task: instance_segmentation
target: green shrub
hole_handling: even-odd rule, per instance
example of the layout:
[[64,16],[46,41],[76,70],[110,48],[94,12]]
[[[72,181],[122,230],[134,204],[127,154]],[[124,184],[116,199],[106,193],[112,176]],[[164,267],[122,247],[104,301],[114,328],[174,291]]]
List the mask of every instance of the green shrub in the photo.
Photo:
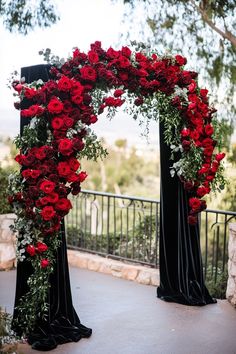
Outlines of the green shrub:
[[9,169],[4,169],[0,167],[0,214],[4,214],[11,213],[14,211],[8,202],[7,198],[8,194],[8,177],[9,175],[12,171]]
[[2,349],[7,347],[8,349],[6,352],[4,349],[4,353],[15,353],[15,345],[19,340],[19,339],[11,329],[12,317],[11,315],[7,313],[0,307],[0,353],[3,353]]
[[[227,282],[228,278],[228,274],[227,267],[223,272],[222,268],[223,267],[219,265],[216,270],[216,267],[213,268],[213,275],[212,272],[212,268],[210,265],[207,269],[207,271],[205,283],[212,297],[219,299],[225,299],[226,297]],[[217,271],[217,277],[215,283],[215,275]]]

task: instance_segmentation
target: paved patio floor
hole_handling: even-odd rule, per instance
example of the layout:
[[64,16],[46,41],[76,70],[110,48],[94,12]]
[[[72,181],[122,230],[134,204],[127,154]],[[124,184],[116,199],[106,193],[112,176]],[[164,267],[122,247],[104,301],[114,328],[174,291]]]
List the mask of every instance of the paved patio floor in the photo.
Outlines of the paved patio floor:
[[[78,313],[82,323],[93,328],[93,335],[88,339],[83,339],[77,343],[70,343],[62,345],[51,351],[52,354],[187,354],[236,354],[236,310],[226,301],[219,300],[217,304],[208,305],[204,307],[190,307],[173,303],[167,303],[156,298],[156,288],[117,278],[107,275],[77,268],[70,268],[71,285],[72,289],[74,306]],[[12,312],[15,287],[15,271],[0,272],[0,305],[6,308],[8,312]],[[21,354],[39,353],[25,344],[20,346]]]

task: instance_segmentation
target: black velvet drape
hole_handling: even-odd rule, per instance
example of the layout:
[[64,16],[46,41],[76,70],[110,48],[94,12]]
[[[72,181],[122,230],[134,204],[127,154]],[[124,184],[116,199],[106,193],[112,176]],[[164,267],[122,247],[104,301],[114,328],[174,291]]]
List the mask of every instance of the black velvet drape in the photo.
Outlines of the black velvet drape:
[[164,141],[164,130],[163,123],[160,123],[160,152],[161,174],[161,201],[160,224],[160,285],[157,289],[157,296],[164,300],[189,305],[204,305],[216,302],[210,295],[204,284],[200,244],[199,225],[192,226],[187,223],[188,209],[188,199],[187,192],[185,191],[181,182],[177,176],[171,178],[170,171],[170,149]]
[[[50,288],[48,296],[49,308],[48,321],[38,321],[35,328],[34,333],[30,333],[28,337],[28,343],[31,344],[33,349],[42,350],[44,351],[54,349],[59,344],[75,341],[76,342],[82,338],[91,336],[92,330],[86,327],[81,324],[79,318],[74,309],[72,301],[68,265],[64,221],[61,226],[60,234],[62,242],[56,253],[56,263],[54,266],[54,271],[50,278]],[[29,262],[24,261],[17,264],[17,275],[15,301],[13,319],[16,319],[18,315],[16,308],[20,299],[27,291],[27,280],[32,273],[32,267]],[[37,65],[23,68],[21,69],[21,77],[25,77],[27,83],[40,79],[47,82],[49,78],[49,65]],[[20,131],[22,135],[24,125],[29,124],[29,119],[21,118],[21,124]],[[19,336],[22,334],[22,330],[14,324],[13,328]],[[25,102],[25,107],[29,106],[29,102]]]

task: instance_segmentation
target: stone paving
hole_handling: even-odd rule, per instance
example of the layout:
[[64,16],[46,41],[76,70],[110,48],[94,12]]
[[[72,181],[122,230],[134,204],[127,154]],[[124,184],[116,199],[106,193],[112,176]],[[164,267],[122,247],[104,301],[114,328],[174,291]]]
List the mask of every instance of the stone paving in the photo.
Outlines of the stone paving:
[[[156,298],[156,287],[145,285],[85,269],[70,267],[71,285],[74,304],[82,323],[93,328],[93,334],[91,338],[82,340],[77,343],[70,343],[59,346],[50,353],[55,354],[190,354],[236,354],[236,310],[226,301],[219,300],[217,304],[208,305],[203,307],[190,307],[173,303],[167,303]],[[15,287],[15,280],[16,270],[5,272],[0,272],[0,305],[6,308],[8,312],[12,311]],[[27,344],[20,346],[18,353],[25,354],[41,352],[32,350]]]

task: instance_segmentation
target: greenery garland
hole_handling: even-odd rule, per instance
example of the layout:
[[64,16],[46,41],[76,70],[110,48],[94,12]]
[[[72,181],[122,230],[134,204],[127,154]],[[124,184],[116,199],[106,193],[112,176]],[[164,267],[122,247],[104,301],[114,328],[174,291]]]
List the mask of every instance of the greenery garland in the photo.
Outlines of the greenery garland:
[[[185,70],[186,59],[180,55],[159,57],[156,53],[147,53],[144,47],[138,45],[134,51],[127,47],[117,50],[110,48],[104,51],[100,41],[91,44],[89,52],[85,54],[75,47],[72,56],[65,61],[51,55],[48,49],[43,54],[52,66],[50,70],[52,78],[46,82],[40,80],[27,84],[23,80],[13,82],[13,86],[20,100],[14,105],[21,110],[22,119],[30,118],[30,124],[24,128],[23,134],[14,140],[20,152],[15,158],[21,167],[20,171],[11,176],[9,201],[13,206],[17,217],[13,230],[18,233],[17,244],[17,260],[31,262],[34,271],[28,280],[29,291],[23,296],[19,305],[17,323],[26,335],[33,329],[38,318],[48,318],[48,302],[49,276],[53,271],[55,260],[55,253],[61,241],[60,228],[62,220],[72,207],[68,194],[78,195],[80,191],[80,185],[87,176],[86,172],[81,170],[79,159],[83,157],[95,160],[108,154],[90,128],[97,120],[99,115],[106,109],[110,119],[115,115],[116,110],[126,102],[126,110],[136,119],[147,123],[152,119],[159,119],[163,122],[165,130],[165,141],[170,146],[173,163],[170,172],[173,177],[178,176],[189,194],[189,211],[188,222],[193,225],[197,223],[197,214],[207,206],[203,197],[211,191],[222,188],[225,183],[221,161],[225,155],[217,151],[219,123],[214,117],[215,109],[209,106],[207,90],[198,88],[197,73]],[[22,103],[27,98],[32,104],[26,109],[21,109]]]

